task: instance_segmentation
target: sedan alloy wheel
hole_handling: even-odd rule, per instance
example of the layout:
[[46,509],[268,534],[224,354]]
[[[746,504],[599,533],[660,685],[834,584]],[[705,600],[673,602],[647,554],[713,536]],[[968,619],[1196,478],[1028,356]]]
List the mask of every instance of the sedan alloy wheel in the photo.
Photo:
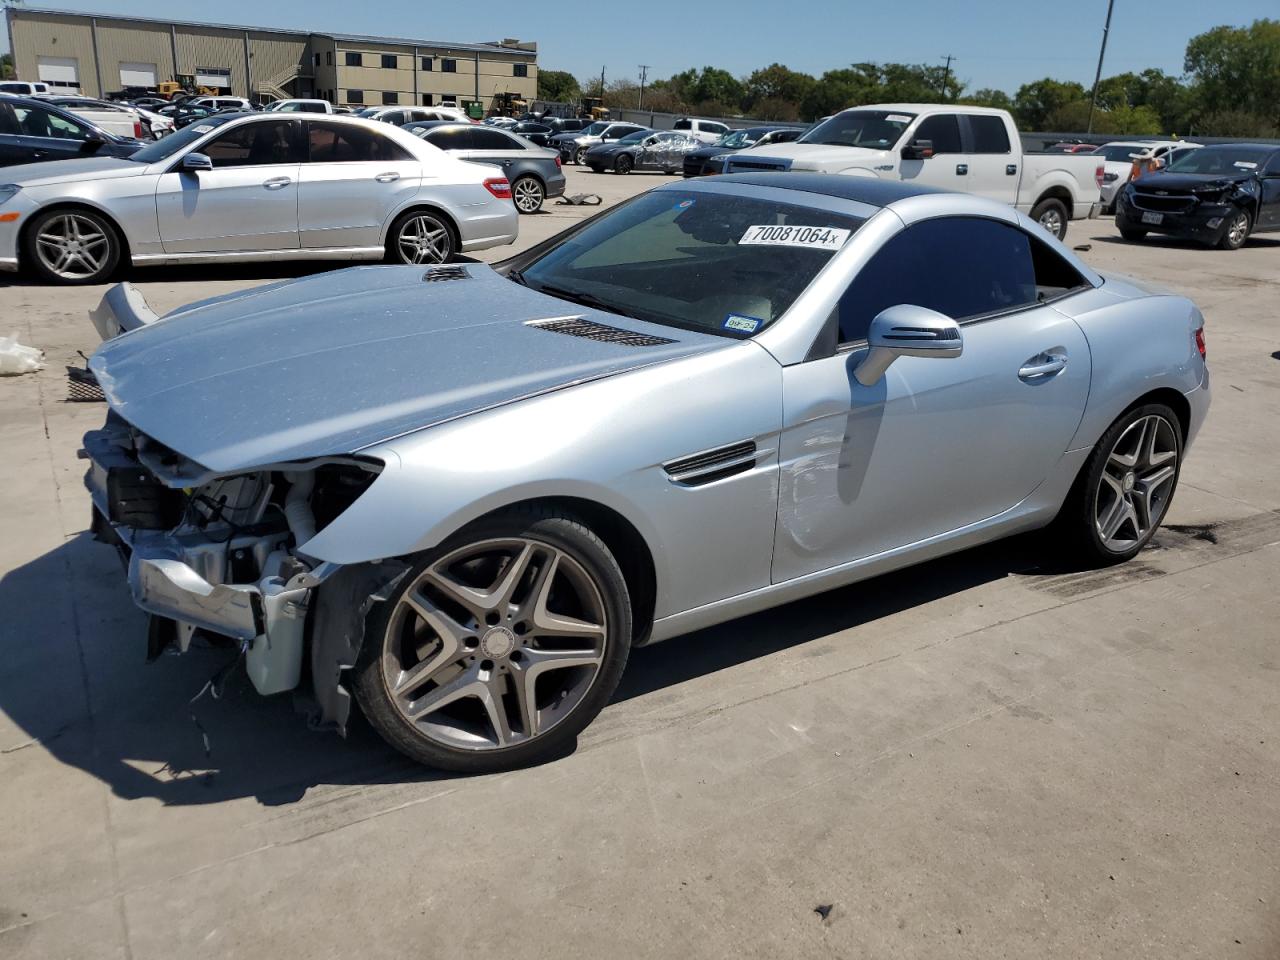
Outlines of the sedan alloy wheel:
[[1125,428],[1115,442],[1103,465],[1095,500],[1094,519],[1099,538],[1106,550],[1122,554],[1145,542],[1163,517],[1174,490],[1177,473],[1180,444],[1175,427],[1163,415],[1151,414],[1138,419]]
[[399,221],[394,231],[394,254],[398,262],[409,264],[432,264],[446,262],[453,255],[453,239],[448,227],[439,218],[427,213],[411,213]]
[[518,178],[512,186],[512,194],[515,205],[521,214],[532,214],[540,210],[544,201],[545,192],[540,182],[532,176],[524,176]]
[[119,245],[113,230],[97,216],[81,211],[55,212],[39,221],[32,227],[30,248],[38,271],[53,280],[71,283],[86,283],[104,279],[114,268],[119,256]]

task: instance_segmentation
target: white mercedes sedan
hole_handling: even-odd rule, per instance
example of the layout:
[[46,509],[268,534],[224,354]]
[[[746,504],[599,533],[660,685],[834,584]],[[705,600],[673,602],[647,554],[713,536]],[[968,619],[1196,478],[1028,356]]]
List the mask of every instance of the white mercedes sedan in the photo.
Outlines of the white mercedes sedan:
[[258,113],[214,115],[144,148],[129,158],[86,157],[10,168],[0,184],[0,270],[25,269],[50,283],[87,284],[105,281],[125,260],[134,266],[285,259],[386,260],[395,263],[441,263],[458,253],[513,243],[518,219],[508,180],[496,168],[460,161],[414,136],[387,124],[350,117]]

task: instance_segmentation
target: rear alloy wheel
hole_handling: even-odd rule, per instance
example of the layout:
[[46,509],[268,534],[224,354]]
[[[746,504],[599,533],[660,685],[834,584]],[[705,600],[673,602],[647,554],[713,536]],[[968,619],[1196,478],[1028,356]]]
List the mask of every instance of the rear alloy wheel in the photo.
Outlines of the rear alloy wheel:
[[1074,540],[1081,557],[1094,563],[1107,564],[1129,560],[1146,545],[1164,518],[1177,486],[1183,442],[1181,426],[1174,412],[1162,404],[1150,404],[1130,410],[1112,425],[1095,446],[1058,520],[1067,535]]
[[26,235],[27,261],[41,278],[51,282],[66,284],[90,284],[104,281],[116,270],[121,254],[121,245],[114,227],[98,214],[83,210],[54,210],[37,217]]
[[522,214],[533,214],[540,210],[544,202],[545,192],[540,182],[534,177],[528,175],[517,178],[512,185],[512,195],[517,210]]
[[1220,248],[1226,250],[1236,250],[1243,246],[1249,235],[1251,228],[1251,218],[1248,212],[1244,210],[1237,210],[1228,217],[1226,227],[1222,236],[1217,243]]
[[387,257],[392,262],[407,264],[434,264],[446,262],[455,254],[455,244],[453,234],[448,224],[432,213],[421,211],[411,211],[398,219],[393,225],[387,247]]
[[464,772],[490,772],[545,761],[562,754],[603,707],[615,689],[629,654],[631,623],[628,591],[616,560],[594,533],[571,517],[551,511],[523,509],[480,520],[415,564],[394,595],[371,617],[355,675],[355,694],[369,720],[393,746],[425,765]]
[[574,158],[576,164],[586,166],[586,157],[589,147],[579,147],[576,152]]
[[624,153],[619,155],[614,162],[614,171],[619,174],[629,174],[632,170],[634,166],[634,161],[629,155]]
[[1040,202],[1031,212],[1031,219],[1035,220],[1040,226],[1060,240],[1064,239],[1066,235],[1069,216],[1066,206],[1060,200],[1049,198]]

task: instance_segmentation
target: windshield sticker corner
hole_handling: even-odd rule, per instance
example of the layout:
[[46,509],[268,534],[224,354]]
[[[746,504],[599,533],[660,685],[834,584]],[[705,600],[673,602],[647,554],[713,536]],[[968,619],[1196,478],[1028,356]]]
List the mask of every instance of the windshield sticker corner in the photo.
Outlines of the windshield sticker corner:
[[812,226],[792,226],[754,225],[748,227],[738,242],[741,245],[768,245],[805,248],[832,251],[838,250],[847,240],[851,231],[847,229]]
[[722,324],[723,329],[744,334],[751,334],[757,331],[763,323],[761,319],[744,315],[728,314]]

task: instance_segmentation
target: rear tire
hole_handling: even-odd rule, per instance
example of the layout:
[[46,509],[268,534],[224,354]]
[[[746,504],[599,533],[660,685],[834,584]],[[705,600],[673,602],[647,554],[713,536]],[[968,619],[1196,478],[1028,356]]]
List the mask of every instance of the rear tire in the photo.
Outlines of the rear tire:
[[366,637],[353,672],[353,693],[370,723],[393,747],[422,764],[463,773],[488,773],[545,762],[564,755],[612,696],[628,659],[632,629],[630,597],[619,565],[603,541],[576,517],[560,511],[535,506],[510,509],[478,520],[417,559],[390,599],[376,606],[367,623]]
[[457,236],[452,225],[443,216],[428,210],[411,210],[399,216],[388,233],[385,245],[387,262],[401,264],[435,264],[447,262],[455,255],[458,249]]
[[1125,411],[1104,433],[1083,466],[1054,524],[1075,558],[1089,566],[1104,566],[1131,560],[1149,542],[1166,514],[1178,484],[1184,443],[1180,422],[1174,412],[1164,404],[1148,404]]
[[23,238],[24,262],[39,279],[49,283],[68,285],[86,285],[104,282],[115,272],[120,263],[123,247],[118,229],[104,216],[91,210],[62,208],[37,214]]
[[1038,203],[1031,212],[1030,216],[1045,229],[1060,240],[1065,239],[1069,220],[1069,213],[1064,203],[1060,200],[1053,198],[1046,198]]
[[532,214],[538,212],[542,207],[545,197],[545,190],[542,184],[536,177],[526,175],[517,178],[511,186],[513,199],[518,212],[522,214]]

